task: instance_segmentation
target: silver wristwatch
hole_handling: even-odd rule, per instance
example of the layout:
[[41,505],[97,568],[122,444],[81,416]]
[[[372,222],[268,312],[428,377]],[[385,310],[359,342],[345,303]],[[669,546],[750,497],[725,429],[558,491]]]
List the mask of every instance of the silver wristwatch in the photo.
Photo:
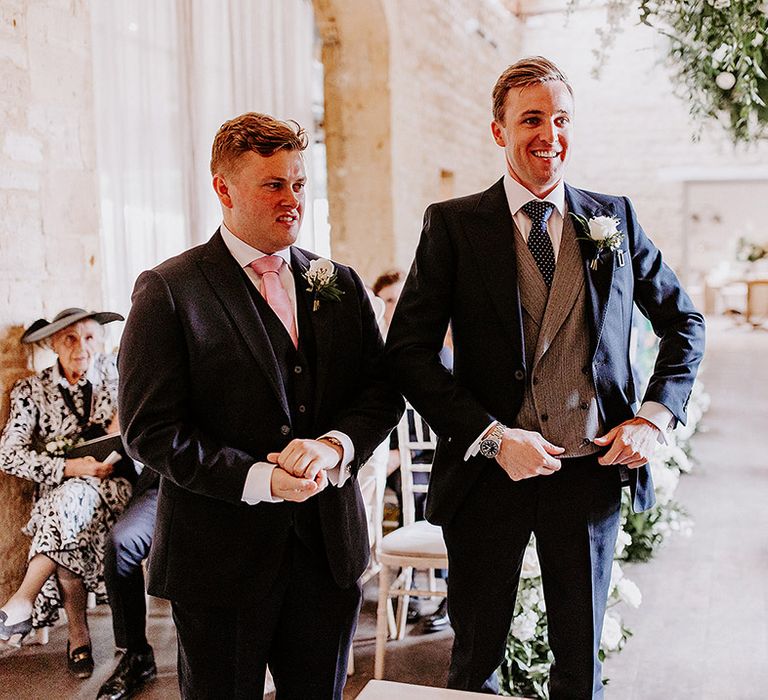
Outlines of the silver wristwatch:
[[501,448],[501,444],[504,431],[506,427],[498,421],[481,441],[479,445],[479,453],[484,457],[491,459],[495,458],[498,454]]

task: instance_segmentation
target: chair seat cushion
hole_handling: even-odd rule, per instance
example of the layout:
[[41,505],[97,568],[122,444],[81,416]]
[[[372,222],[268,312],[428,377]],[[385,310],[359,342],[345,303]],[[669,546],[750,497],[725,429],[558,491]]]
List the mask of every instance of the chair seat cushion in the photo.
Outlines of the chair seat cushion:
[[412,524],[399,528],[383,537],[381,549],[382,554],[411,556],[438,557],[445,557],[447,554],[441,528],[424,521],[418,521]]

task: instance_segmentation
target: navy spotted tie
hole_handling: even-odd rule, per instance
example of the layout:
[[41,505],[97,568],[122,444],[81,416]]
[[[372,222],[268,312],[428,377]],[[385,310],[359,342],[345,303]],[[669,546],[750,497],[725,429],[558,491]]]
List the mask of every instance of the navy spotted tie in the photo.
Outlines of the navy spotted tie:
[[528,239],[528,247],[534,258],[547,286],[551,287],[555,269],[555,258],[553,248],[546,224],[555,207],[551,202],[532,200],[522,206],[523,211],[531,221],[531,227]]

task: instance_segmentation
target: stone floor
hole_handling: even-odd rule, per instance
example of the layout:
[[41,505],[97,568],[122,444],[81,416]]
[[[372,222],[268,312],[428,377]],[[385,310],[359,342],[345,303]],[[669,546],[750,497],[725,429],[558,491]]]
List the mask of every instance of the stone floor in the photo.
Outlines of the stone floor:
[[[768,512],[768,460],[765,447],[768,435],[768,332],[754,331],[719,320],[710,323],[704,382],[712,398],[712,407],[705,420],[707,430],[694,443],[699,463],[692,474],[682,478],[677,495],[697,522],[691,539],[673,539],[651,563],[626,567],[626,573],[642,588],[643,605],[624,614],[634,632],[624,652],[606,661],[605,672],[610,681],[605,696],[610,700],[756,700],[768,697]],[[109,612],[102,607],[90,613],[97,671],[88,681],[76,681],[67,674],[64,661],[65,629],[54,628],[48,646],[30,646],[0,657],[0,698],[18,700],[94,698],[99,685],[109,674],[113,665]],[[413,631],[403,642],[389,642],[387,679],[440,687],[445,681],[452,634],[448,631],[427,637]],[[162,602],[155,603],[148,630],[158,658],[160,677],[138,697],[144,700],[171,700],[177,697],[174,630]],[[345,700],[354,699],[372,675],[375,619],[375,583],[369,584],[355,646],[356,672],[348,681]]]

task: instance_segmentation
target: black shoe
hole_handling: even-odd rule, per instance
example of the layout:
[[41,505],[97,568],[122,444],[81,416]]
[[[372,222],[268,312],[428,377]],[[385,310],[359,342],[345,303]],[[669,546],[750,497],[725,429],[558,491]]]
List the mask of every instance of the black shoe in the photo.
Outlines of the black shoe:
[[409,600],[406,618],[407,623],[414,623],[422,618],[421,607],[418,598],[414,597],[410,597]]
[[140,653],[128,650],[124,655],[110,678],[102,685],[97,696],[97,700],[122,700],[131,697],[149,681],[157,676],[157,670],[152,649],[150,646],[146,652]]
[[422,633],[429,634],[441,631],[448,628],[450,624],[447,607],[447,599],[443,597],[443,599],[435,612],[425,618]]
[[14,635],[19,635],[18,644],[20,644],[23,639],[32,629],[32,617],[28,618],[20,622],[10,625],[6,625],[7,615],[5,611],[0,610],[0,640],[5,641],[9,641]]
[[67,663],[68,669],[75,677],[83,679],[88,678],[92,675],[94,668],[94,661],[90,644],[81,646],[75,649],[70,654],[70,643],[68,640],[67,645]]

